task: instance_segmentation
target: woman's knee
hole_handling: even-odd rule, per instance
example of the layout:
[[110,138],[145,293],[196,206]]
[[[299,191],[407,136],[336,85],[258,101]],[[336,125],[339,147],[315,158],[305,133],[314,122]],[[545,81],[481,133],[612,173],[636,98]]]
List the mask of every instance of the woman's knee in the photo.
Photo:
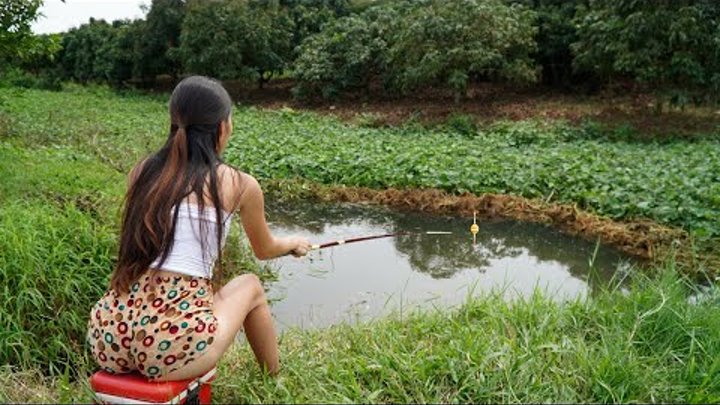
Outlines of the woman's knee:
[[243,289],[249,295],[253,301],[257,304],[265,303],[266,301],[264,288],[260,280],[257,275],[253,274],[243,274],[238,277]]

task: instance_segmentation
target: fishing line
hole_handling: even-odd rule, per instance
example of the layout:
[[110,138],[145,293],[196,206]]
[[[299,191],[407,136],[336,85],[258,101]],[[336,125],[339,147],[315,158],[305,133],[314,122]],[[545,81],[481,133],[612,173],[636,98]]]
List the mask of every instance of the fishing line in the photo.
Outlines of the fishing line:
[[409,232],[399,232],[376,235],[369,236],[357,237],[333,241],[320,244],[314,244],[311,246],[311,250],[317,250],[326,248],[330,247],[376,239],[385,238],[408,235],[414,234],[437,235],[447,235],[452,234],[452,232],[444,231],[436,231],[414,232]]

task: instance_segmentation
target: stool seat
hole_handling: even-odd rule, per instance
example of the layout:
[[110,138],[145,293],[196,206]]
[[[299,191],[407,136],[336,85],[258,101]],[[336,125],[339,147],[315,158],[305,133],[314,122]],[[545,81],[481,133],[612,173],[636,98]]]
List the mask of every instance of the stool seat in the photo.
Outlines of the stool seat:
[[98,371],[90,377],[90,384],[95,394],[97,403],[108,404],[158,404],[162,403],[171,404],[189,404],[210,403],[210,383],[214,378],[216,369],[214,368],[204,375],[190,379],[184,380],[161,382],[154,382],[137,372],[122,374],[113,374],[103,371]]

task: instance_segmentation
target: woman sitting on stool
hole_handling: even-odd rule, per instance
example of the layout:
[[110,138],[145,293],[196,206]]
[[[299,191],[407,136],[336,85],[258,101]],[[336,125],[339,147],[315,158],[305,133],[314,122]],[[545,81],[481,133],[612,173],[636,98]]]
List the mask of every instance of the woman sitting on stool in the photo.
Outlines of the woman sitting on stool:
[[304,256],[311,248],[307,240],[299,237],[277,238],[272,235],[265,221],[263,192],[254,178],[222,162],[219,156],[227,144],[232,131],[231,114],[232,102],[226,90],[216,81],[199,75],[183,79],[173,91],[170,101],[170,134],[163,147],[140,163],[130,172],[121,230],[118,263],[112,275],[110,288],[91,310],[87,339],[97,362],[106,372],[123,373],[136,370],[154,381],[180,380],[199,376],[212,369],[243,327],[257,360],[271,375],[279,370],[277,338],[263,288],[257,277],[249,274],[238,276],[214,293],[211,282],[216,261],[220,255],[234,214],[238,213],[255,255],[260,259],[267,259],[291,253],[296,256]]

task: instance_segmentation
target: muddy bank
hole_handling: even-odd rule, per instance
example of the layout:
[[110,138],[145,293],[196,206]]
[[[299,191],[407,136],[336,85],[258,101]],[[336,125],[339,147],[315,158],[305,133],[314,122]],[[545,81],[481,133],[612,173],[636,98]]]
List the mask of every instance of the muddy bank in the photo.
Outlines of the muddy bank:
[[[404,210],[472,218],[474,211],[482,221],[510,219],[551,225],[569,234],[592,240],[599,240],[635,257],[655,261],[665,260],[670,253],[693,272],[697,272],[698,261],[715,264],[720,260],[714,255],[699,255],[693,248],[693,243],[688,233],[683,230],[662,225],[650,220],[618,221],[596,215],[578,208],[574,205],[553,203],[510,195],[491,194],[475,195],[471,194],[455,195],[439,190],[430,189],[426,190],[390,189],[379,190],[359,187],[333,187],[311,184],[301,184],[285,181],[271,181],[263,184],[269,194],[281,198],[314,198],[322,201],[378,204]],[[708,264],[708,269],[717,268]]]

